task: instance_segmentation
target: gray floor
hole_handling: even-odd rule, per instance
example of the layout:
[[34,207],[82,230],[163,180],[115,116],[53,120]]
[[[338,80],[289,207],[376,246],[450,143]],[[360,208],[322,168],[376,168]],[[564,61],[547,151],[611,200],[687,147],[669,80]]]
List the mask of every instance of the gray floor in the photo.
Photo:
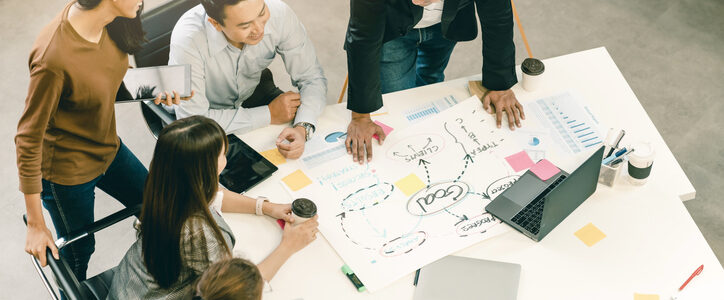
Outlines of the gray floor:
[[[518,0],[517,7],[535,57],[546,58],[602,46],[607,48],[697,190],[697,198],[686,203],[687,208],[720,260],[724,259],[724,204],[721,200],[724,188],[724,119],[719,116],[724,112],[724,24],[724,0],[568,0],[548,1]],[[25,229],[21,221],[25,203],[17,188],[17,174],[13,138],[27,91],[28,78],[27,59],[29,50],[38,32],[65,4],[65,0],[0,0],[0,39],[4,44],[0,49],[0,58],[3,74],[0,89],[6,95],[0,105],[0,131],[1,145],[0,191],[5,197],[0,202],[0,254],[0,290],[4,299],[42,299],[47,297],[24,252]],[[286,0],[304,23],[316,47],[317,53],[329,80],[329,102],[336,102],[346,71],[346,61],[342,46],[349,8],[347,1],[301,0]],[[150,161],[154,140],[145,127],[136,105],[118,105],[117,109],[118,134],[145,164]],[[97,250],[91,262],[91,274],[116,264],[134,238],[130,230],[131,225],[126,221],[97,236]],[[480,72],[480,38],[474,42],[458,44],[446,72],[447,78],[455,78]],[[99,191],[95,211],[97,216],[104,216],[120,208],[119,204]],[[283,76],[279,62],[275,62],[273,69],[278,85],[289,87],[288,77]],[[525,56],[523,44],[516,31],[517,59],[519,64]],[[158,6],[163,0],[146,0],[146,7]]]

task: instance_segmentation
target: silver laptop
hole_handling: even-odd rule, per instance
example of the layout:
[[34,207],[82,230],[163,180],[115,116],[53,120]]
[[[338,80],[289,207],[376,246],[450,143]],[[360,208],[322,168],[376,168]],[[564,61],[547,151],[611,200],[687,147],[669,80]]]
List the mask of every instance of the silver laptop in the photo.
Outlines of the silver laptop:
[[467,299],[484,300],[513,300],[517,299],[521,265],[515,264],[454,256],[447,256],[420,269],[420,273],[414,295],[414,300],[463,300]]

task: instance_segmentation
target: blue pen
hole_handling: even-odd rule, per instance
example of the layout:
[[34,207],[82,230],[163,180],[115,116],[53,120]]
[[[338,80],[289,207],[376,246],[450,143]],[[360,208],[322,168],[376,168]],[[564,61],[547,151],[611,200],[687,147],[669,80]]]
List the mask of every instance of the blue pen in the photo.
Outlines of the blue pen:
[[625,147],[615,153],[615,156],[618,157],[619,157],[626,152],[627,152],[627,148]]
[[602,160],[602,164],[605,165],[609,164],[612,161],[620,157],[626,153],[628,152],[626,148],[625,147],[620,150],[616,152],[616,153]]

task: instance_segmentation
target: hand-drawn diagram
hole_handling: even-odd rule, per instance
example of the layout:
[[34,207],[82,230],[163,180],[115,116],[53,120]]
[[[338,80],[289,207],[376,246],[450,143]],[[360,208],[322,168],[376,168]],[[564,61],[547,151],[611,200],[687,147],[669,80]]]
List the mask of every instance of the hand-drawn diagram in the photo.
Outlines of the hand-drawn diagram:
[[319,209],[320,230],[370,291],[374,291],[428,263],[510,229],[485,211],[485,206],[496,196],[513,184],[519,177],[503,158],[520,150],[516,143],[509,143],[501,129],[496,129],[494,118],[482,109],[480,101],[471,98],[411,127],[397,131],[389,136],[384,145],[375,149],[375,153],[382,153],[365,166],[354,163],[346,156],[327,161],[318,167],[305,171],[315,183],[294,194],[315,200]]

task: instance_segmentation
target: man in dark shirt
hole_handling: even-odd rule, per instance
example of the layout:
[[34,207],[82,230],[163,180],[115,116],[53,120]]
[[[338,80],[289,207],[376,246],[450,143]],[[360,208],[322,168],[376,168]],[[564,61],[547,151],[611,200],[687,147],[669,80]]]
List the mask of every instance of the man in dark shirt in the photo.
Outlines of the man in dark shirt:
[[515,46],[513,40],[513,18],[510,0],[351,0],[351,12],[345,44],[348,60],[349,87],[347,108],[352,111],[352,119],[348,127],[346,143],[348,153],[352,154],[354,161],[361,163],[372,158],[372,136],[377,133],[382,143],[385,135],[381,127],[371,121],[369,113],[383,106],[381,94],[443,81],[443,73],[456,42],[473,40],[477,35],[476,8],[482,30],[483,52],[483,65],[482,72],[483,84],[489,91],[483,99],[484,108],[492,113],[494,106],[498,128],[504,111],[507,115],[510,128],[520,127],[520,120],[525,118],[523,109],[510,88],[517,83],[515,71]]

